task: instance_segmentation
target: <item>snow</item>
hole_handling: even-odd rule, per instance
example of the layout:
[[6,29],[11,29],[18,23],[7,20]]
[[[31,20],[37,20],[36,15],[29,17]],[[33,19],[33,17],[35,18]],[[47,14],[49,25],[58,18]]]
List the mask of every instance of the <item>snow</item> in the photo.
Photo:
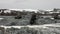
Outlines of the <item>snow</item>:
[[[13,28],[17,28],[20,29],[22,27],[26,27],[35,28],[48,28],[50,26],[53,27],[60,27],[60,25],[56,24],[45,24],[43,25],[34,25],[30,26],[32,25],[22,26],[5,26],[1,25],[0,27],[4,27],[5,29],[13,27]],[[47,27],[47,26],[48,26],[48,27]]]
[[33,12],[37,13],[38,11],[41,12],[39,11],[45,12],[45,11],[49,12],[53,10],[42,10],[32,9],[9,9],[4,11],[6,14],[7,12],[10,13],[11,11],[12,10],[19,11],[23,11],[23,10],[31,12],[35,11]]
[[5,10],[4,13],[8,13],[6,12],[11,13],[11,11],[9,10]]
[[5,18],[0,18],[0,20],[4,19]]
[[38,10],[30,9],[8,9],[11,10],[21,11],[26,10],[24,11],[29,11],[30,12],[35,11],[36,14]]

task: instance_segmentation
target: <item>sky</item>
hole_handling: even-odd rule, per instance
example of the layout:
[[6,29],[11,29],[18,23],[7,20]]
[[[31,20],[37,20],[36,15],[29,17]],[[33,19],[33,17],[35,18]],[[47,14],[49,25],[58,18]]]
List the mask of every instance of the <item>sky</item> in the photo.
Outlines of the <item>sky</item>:
[[60,0],[0,0],[0,10],[2,8],[6,9],[4,8],[9,9],[37,9],[46,10],[50,10],[56,8],[60,8]]

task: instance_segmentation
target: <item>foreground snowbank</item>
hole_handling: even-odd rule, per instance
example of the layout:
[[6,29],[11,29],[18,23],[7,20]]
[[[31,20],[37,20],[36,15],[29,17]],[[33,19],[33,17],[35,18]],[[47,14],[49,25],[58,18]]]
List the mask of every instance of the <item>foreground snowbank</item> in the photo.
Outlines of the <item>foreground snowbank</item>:
[[8,28],[12,28],[10,27],[17,28],[25,27],[36,28],[43,28],[54,27],[60,27],[60,25],[56,24],[45,24],[43,25],[33,25],[21,26],[5,26],[1,25],[0,27],[4,27],[5,29]]

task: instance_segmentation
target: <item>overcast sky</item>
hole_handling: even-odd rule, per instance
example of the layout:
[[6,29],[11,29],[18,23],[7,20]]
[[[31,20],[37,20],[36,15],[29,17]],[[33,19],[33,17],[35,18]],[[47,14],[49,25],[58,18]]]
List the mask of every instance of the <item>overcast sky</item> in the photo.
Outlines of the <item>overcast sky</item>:
[[41,9],[46,10],[56,8],[60,8],[60,0],[0,0],[0,8],[4,8],[13,9]]

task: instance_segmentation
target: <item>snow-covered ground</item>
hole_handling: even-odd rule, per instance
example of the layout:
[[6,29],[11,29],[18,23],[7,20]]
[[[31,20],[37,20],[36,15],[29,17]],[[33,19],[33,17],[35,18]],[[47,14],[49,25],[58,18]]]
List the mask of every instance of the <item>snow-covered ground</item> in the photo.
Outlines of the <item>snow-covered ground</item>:
[[8,9],[11,10],[21,11],[25,10],[26,11],[32,12],[33,10],[36,14],[38,10],[30,9]]
[[25,10],[26,11],[32,12],[33,10],[36,14],[39,10],[39,12],[42,11],[48,11],[49,12],[54,10],[44,10],[32,9],[9,9],[4,11],[6,12],[4,13],[9,12],[11,11],[9,10],[21,11]]
[[19,28],[20,30],[21,27],[25,27],[36,28],[43,28],[54,27],[60,27],[60,25],[56,24],[46,24],[42,25],[33,25],[21,26],[5,26],[1,25],[0,27],[4,27],[6,29],[7,28],[11,28],[11,27],[15,28]]

